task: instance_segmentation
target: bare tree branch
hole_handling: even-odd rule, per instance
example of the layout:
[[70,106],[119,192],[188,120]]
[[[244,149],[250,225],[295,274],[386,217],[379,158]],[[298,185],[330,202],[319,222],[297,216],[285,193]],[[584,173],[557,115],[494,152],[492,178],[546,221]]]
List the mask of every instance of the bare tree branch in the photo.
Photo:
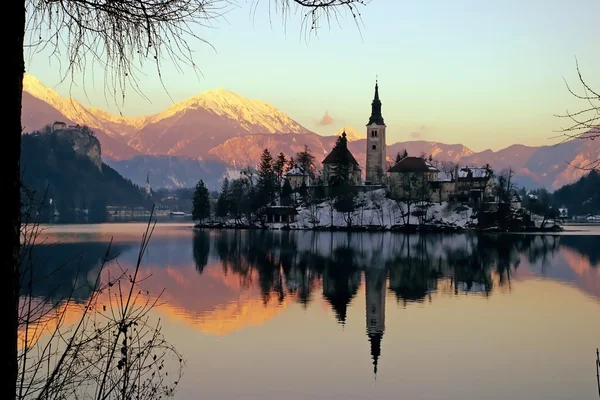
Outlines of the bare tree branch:
[[[143,66],[148,63],[154,64],[164,90],[168,93],[163,81],[163,66],[166,61],[180,72],[184,66],[191,67],[196,73],[200,72],[192,45],[197,41],[214,48],[209,42],[199,36],[199,30],[213,27],[214,23],[225,17],[226,13],[238,5],[234,0],[26,0],[28,18],[26,27],[27,47],[33,56],[43,50],[51,49],[51,57],[59,63],[62,81],[68,81],[73,85],[76,75],[82,74],[84,82],[90,70],[98,66],[103,73],[103,89],[106,100],[112,99],[119,110],[123,105],[129,89],[148,100],[139,86],[139,79],[143,74]],[[359,6],[367,4],[370,0],[266,0],[269,4],[269,15],[273,4],[274,11],[286,21],[293,11],[302,11],[302,26],[309,35],[317,32],[323,20],[329,25],[347,10],[357,22],[360,18]],[[260,0],[253,0],[253,7],[257,6]]]
[[[581,87],[579,92],[573,90],[565,79],[565,83],[570,94],[586,103],[585,108],[573,112],[568,110],[563,114],[554,116],[569,120],[569,125],[559,131],[561,140],[559,144],[574,140],[594,140],[600,136],[600,92],[593,90],[584,78],[581,72],[577,59],[575,59],[576,67],[579,83]],[[576,168],[586,170],[594,170],[600,168],[600,159],[589,161],[585,161],[579,165],[571,165]]]

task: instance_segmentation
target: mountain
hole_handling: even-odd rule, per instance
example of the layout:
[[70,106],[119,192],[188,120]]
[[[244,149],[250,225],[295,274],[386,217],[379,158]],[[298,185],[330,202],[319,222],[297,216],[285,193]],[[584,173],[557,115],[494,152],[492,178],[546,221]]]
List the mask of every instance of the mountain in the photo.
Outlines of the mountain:
[[[102,145],[104,156],[119,172],[140,184],[144,183],[147,172],[152,171],[154,187],[179,187],[198,180],[204,174],[216,177],[219,171],[228,174],[236,169],[256,164],[263,149],[268,148],[274,154],[282,152],[288,156],[293,155],[307,145],[314,153],[319,164],[332,148],[337,136],[321,136],[305,128],[274,107],[262,101],[249,99],[225,89],[209,90],[182,102],[174,104],[162,112],[149,116],[130,118],[114,115],[98,109],[88,108],[71,99],[65,99],[30,75],[24,77],[23,110],[23,124],[27,132],[39,130],[57,120],[72,124],[89,125]],[[575,140],[556,146],[533,147],[516,144],[497,151],[489,150],[474,152],[463,145],[421,141],[390,143],[387,150],[388,160],[391,164],[397,153],[406,149],[411,155],[430,154],[437,160],[458,162],[470,165],[490,164],[496,171],[512,168],[517,184],[533,188],[537,187],[556,188],[575,181],[586,172],[576,167],[600,159],[600,140]],[[366,150],[365,135],[350,127],[345,127],[350,149],[363,168]],[[178,160],[164,156],[183,157]],[[209,180],[209,185],[219,185]]]
[[31,199],[36,211],[40,207],[34,205],[43,202],[42,212],[51,214],[55,209],[60,212],[62,218],[73,215],[75,209],[86,209],[104,212],[104,205],[149,206],[150,201],[139,188],[121,176],[113,169],[102,162],[100,141],[94,135],[84,129],[68,129],[45,133],[24,134],[22,138],[21,164],[24,193],[24,203]]
[[346,133],[347,140],[350,142],[355,141],[362,139],[366,139],[367,136],[365,132],[360,132],[352,127],[348,126],[342,128],[335,132],[333,136],[338,137],[344,132]]
[[139,155],[123,160],[106,160],[107,164],[124,176],[128,177],[134,183],[140,186],[144,185],[149,176],[151,188],[165,188],[170,189],[195,187],[200,178],[204,180],[209,190],[219,190],[221,179],[228,174],[228,165],[218,159],[208,160],[199,160],[191,158],[171,156],[157,156]]
[[129,140],[127,144],[144,154],[178,155],[197,158],[206,156],[211,148],[218,146],[230,138],[251,134],[309,133],[309,131],[277,109],[265,102],[246,98],[233,92],[220,88],[214,91],[209,90],[182,102],[173,105],[166,110],[149,118],[147,123]]
[[[45,87],[37,78],[25,73],[23,80],[23,91],[27,93],[31,96],[45,103],[63,116],[65,120],[73,121],[81,125],[86,125],[95,130],[100,130],[109,136],[127,136],[132,134],[146,124],[146,117],[136,118],[128,118],[114,115],[98,109],[92,108],[87,108],[71,98],[67,99],[63,98],[55,90]],[[42,126],[29,126],[24,121],[23,125],[30,130],[38,130]],[[34,109],[26,109],[29,116],[38,110]],[[54,122],[54,120],[44,122],[46,124]]]

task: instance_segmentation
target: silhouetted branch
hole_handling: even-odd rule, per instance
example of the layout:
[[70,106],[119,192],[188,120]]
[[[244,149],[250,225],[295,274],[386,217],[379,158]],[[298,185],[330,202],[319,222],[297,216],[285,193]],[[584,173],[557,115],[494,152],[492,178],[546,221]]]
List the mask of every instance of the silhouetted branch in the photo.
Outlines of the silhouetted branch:
[[[560,143],[564,143],[573,140],[594,140],[600,136],[600,93],[591,88],[582,75],[579,65],[576,58],[576,67],[579,83],[581,86],[580,92],[574,91],[565,79],[565,83],[570,94],[576,98],[585,102],[586,106],[581,110],[573,112],[568,110],[563,114],[555,116],[569,120],[570,125],[560,130],[562,139]],[[579,165],[569,164],[577,169],[592,170],[600,168],[600,159],[589,161],[585,161]]]
[[[148,62],[154,64],[163,88],[168,93],[163,83],[162,68],[165,60],[181,72],[183,66],[189,66],[199,73],[198,63],[191,45],[196,41],[213,46],[199,35],[199,29],[212,27],[214,22],[224,17],[226,13],[237,5],[235,0],[122,0],[117,1],[97,0],[27,0],[26,7],[28,16],[26,28],[28,39],[26,46],[35,53],[47,49],[51,50],[51,55],[59,64],[63,81],[69,79],[72,85],[76,74],[82,74],[85,80],[86,72],[98,65],[103,72],[105,98],[112,97],[118,108],[122,106],[129,88],[147,100],[138,84],[143,66]],[[318,30],[320,20],[326,20],[329,25],[346,9],[357,21],[360,17],[357,5],[364,5],[371,0],[267,0],[284,19],[295,9],[305,10],[301,25],[311,32]],[[261,0],[253,0],[255,7]]]

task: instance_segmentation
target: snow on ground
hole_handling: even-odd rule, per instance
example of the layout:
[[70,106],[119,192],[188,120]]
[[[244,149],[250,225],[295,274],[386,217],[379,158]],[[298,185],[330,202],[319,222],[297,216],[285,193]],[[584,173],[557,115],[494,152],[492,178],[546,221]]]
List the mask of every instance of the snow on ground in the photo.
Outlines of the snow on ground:
[[[413,204],[410,208],[411,215],[407,216],[408,207],[406,203],[399,203],[394,200],[385,197],[385,193],[383,189],[358,194],[356,198],[357,209],[349,216],[345,213],[335,211],[332,200],[327,200],[322,203],[298,209],[297,222],[290,224],[290,228],[301,229],[309,229],[315,227],[348,227],[348,218],[351,218],[351,226],[381,226],[387,230],[395,225],[403,225],[407,222],[417,226],[420,222],[418,216],[412,215],[419,208]],[[428,203],[426,222],[435,224],[459,227],[465,227],[476,222],[472,217],[474,212],[470,207],[444,202],[440,203]],[[273,224],[274,229],[279,225],[283,226],[284,224]]]

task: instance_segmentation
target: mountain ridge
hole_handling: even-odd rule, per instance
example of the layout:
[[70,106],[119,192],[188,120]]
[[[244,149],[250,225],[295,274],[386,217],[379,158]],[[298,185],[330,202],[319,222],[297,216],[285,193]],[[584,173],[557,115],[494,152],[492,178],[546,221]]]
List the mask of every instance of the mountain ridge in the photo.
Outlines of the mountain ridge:
[[[177,103],[156,114],[140,117],[123,117],[95,108],[87,108],[72,99],[65,99],[30,75],[24,77],[23,112],[23,124],[29,131],[38,130],[57,119],[72,124],[88,125],[101,142],[104,155],[116,165],[143,166],[153,169],[150,158],[130,163],[117,163],[141,155],[156,157],[155,164],[189,172],[196,168],[201,171],[202,162],[221,163],[224,171],[256,164],[263,149],[268,147],[274,155],[282,152],[289,157],[308,145],[315,155],[318,163],[329,153],[337,137],[320,135],[304,127],[273,106],[261,100],[249,99],[223,88],[208,90]],[[392,163],[397,153],[406,149],[411,155],[428,154],[441,161],[450,161],[473,165],[489,164],[497,171],[512,167],[519,184],[535,187],[558,187],[577,180],[585,172],[576,168],[600,156],[600,141],[575,141],[558,146],[526,146],[518,143],[496,151],[490,149],[476,152],[461,144],[447,144],[429,141],[408,141],[388,144],[387,159]],[[365,136],[351,127],[346,127],[350,149],[363,167],[366,154]],[[176,178],[176,169],[165,174],[163,182],[190,182],[190,177]],[[166,163],[162,156],[184,157],[187,161]],[[129,172],[125,169],[118,171],[126,176]],[[188,159],[195,159],[201,163],[190,163]],[[146,176],[138,171],[132,176]]]

